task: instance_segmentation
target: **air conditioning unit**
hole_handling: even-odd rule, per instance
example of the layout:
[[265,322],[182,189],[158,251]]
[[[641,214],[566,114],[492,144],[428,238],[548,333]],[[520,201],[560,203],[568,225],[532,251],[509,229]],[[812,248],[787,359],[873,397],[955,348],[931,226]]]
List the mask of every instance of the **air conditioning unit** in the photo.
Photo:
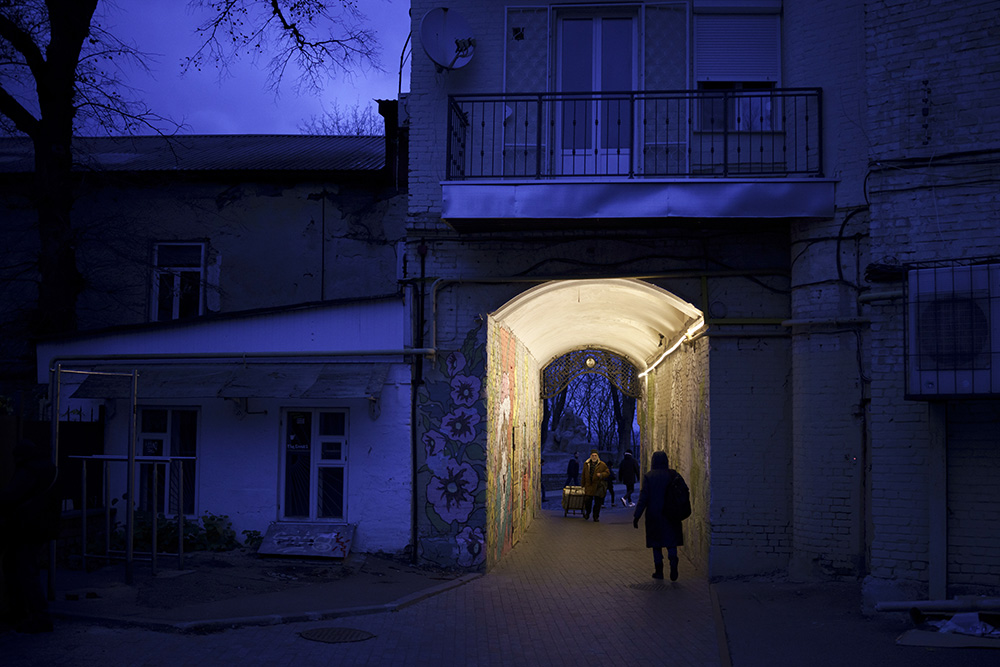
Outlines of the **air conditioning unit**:
[[914,398],[966,397],[1000,394],[1000,264],[977,265],[916,269],[908,271],[907,322],[907,397]]

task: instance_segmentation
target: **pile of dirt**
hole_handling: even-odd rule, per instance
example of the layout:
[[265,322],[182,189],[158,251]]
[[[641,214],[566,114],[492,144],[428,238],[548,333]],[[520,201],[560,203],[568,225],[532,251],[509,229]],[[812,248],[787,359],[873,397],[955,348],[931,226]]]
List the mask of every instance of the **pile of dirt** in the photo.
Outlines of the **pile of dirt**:
[[132,568],[132,583],[126,584],[125,565],[121,560],[91,571],[61,572],[58,586],[68,600],[89,598],[104,599],[126,599],[131,606],[149,609],[168,609],[283,591],[301,587],[338,581],[353,582],[370,586],[381,584],[394,585],[405,580],[407,592],[460,577],[463,572],[413,566],[402,556],[363,554],[352,554],[343,559],[316,559],[263,555],[243,549],[226,552],[193,552],[185,554],[180,564],[176,557],[160,556],[155,573],[149,561],[134,561]]
[[196,552],[185,555],[181,570],[176,568],[176,563],[161,565],[154,576],[148,569],[144,572],[138,571],[135,580],[137,591],[136,604],[151,608],[173,608],[196,602],[210,602],[248,595],[267,593],[318,583],[326,583],[350,576],[362,565],[364,561],[338,560],[320,561],[270,557],[239,550],[228,552]]

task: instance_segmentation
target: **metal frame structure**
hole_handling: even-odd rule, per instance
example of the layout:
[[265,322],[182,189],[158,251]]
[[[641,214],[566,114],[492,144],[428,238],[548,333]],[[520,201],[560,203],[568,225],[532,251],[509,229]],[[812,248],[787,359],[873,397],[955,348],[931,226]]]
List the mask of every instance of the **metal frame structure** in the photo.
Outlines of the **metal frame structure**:
[[[58,464],[59,452],[59,416],[61,412],[62,386],[62,374],[94,376],[108,376],[128,378],[130,383],[130,414],[127,456],[92,455],[69,457],[81,461],[81,557],[84,568],[88,557],[112,558],[110,487],[108,483],[109,464],[113,462],[126,462],[126,496],[125,537],[126,541],[124,553],[126,584],[134,583],[135,485],[135,474],[137,466],[152,465],[154,470],[161,465],[169,465],[174,461],[194,460],[195,457],[136,456],[138,384],[139,371],[135,368],[129,373],[65,369],[58,362],[50,371],[50,397],[52,408],[52,456]],[[87,462],[103,460],[104,464],[105,549],[105,554],[89,554],[87,536]],[[183,466],[181,462],[180,467],[181,484],[177,515],[178,531],[178,568],[182,567],[183,561],[184,520],[183,507]],[[158,513],[154,506],[152,526],[152,542],[150,552],[151,569],[155,575],[157,568],[157,523]],[[53,568],[49,568],[49,590],[54,590]],[[55,541],[50,546],[50,561],[55,563]],[[153,474],[153,493],[156,498],[157,475]]]

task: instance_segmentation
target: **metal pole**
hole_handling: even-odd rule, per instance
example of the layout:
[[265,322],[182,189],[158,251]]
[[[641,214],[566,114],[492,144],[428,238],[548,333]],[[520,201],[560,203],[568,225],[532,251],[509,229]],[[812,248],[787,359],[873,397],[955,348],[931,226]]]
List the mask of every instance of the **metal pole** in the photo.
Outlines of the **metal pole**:
[[[60,402],[61,364],[57,364],[55,368],[54,377],[55,394],[53,398],[51,419],[50,423],[51,429],[51,453],[52,461],[56,468],[58,477],[58,449]],[[55,601],[55,574],[56,552],[56,540],[50,540],[48,549],[49,561],[47,575],[47,597],[49,601]],[[52,383],[50,381],[50,392]]]
[[152,488],[151,527],[151,571],[154,577],[157,573],[158,527],[158,509],[159,503],[158,492],[159,490],[158,477],[160,461],[145,464],[151,466],[152,474]]
[[102,466],[102,478],[105,526],[105,548],[104,555],[107,562],[111,552],[111,535],[112,531],[111,510],[111,496],[109,478],[109,460],[104,460]]
[[[537,97],[536,130],[536,169],[535,178],[539,180],[542,176],[542,167],[543,123],[544,119],[543,112],[543,98],[540,93]],[[527,141],[527,136],[524,140]]]
[[722,109],[723,117],[723,177],[728,177],[729,173],[729,156],[728,152],[729,144],[729,135],[728,120],[729,116],[728,109],[728,104],[731,98],[735,100],[729,92],[724,92]]
[[131,396],[128,451],[127,478],[126,537],[126,561],[125,565],[126,583],[130,585],[134,583],[133,561],[134,513],[134,491],[135,483],[134,476],[136,440],[137,398],[137,382],[138,372],[133,369],[131,376]]
[[177,461],[178,467],[178,506],[177,510],[178,516],[178,569],[183,569],[184,545],[184,515],[183,510],[184,502],[184,479],[183,468],[184,460]]
[[87,463],[86,459],[81,459],[81,504],[80,508],[82,520],[81,523],[81,566],[83,571],[86,572],[86,563],[88,539],[87,530],[87,486],[86,471]]

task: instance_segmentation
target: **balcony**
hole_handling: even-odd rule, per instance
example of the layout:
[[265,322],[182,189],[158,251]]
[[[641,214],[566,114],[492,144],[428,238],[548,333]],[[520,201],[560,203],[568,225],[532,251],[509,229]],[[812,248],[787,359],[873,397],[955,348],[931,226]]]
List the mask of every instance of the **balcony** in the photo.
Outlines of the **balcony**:
[[823,179],[821,89],[740,90],[463,95],[449,97],[447,161],[444,186],[444,218],[458,228],[476,220],[697,217],[828,217],[832,212],[832,182]]

